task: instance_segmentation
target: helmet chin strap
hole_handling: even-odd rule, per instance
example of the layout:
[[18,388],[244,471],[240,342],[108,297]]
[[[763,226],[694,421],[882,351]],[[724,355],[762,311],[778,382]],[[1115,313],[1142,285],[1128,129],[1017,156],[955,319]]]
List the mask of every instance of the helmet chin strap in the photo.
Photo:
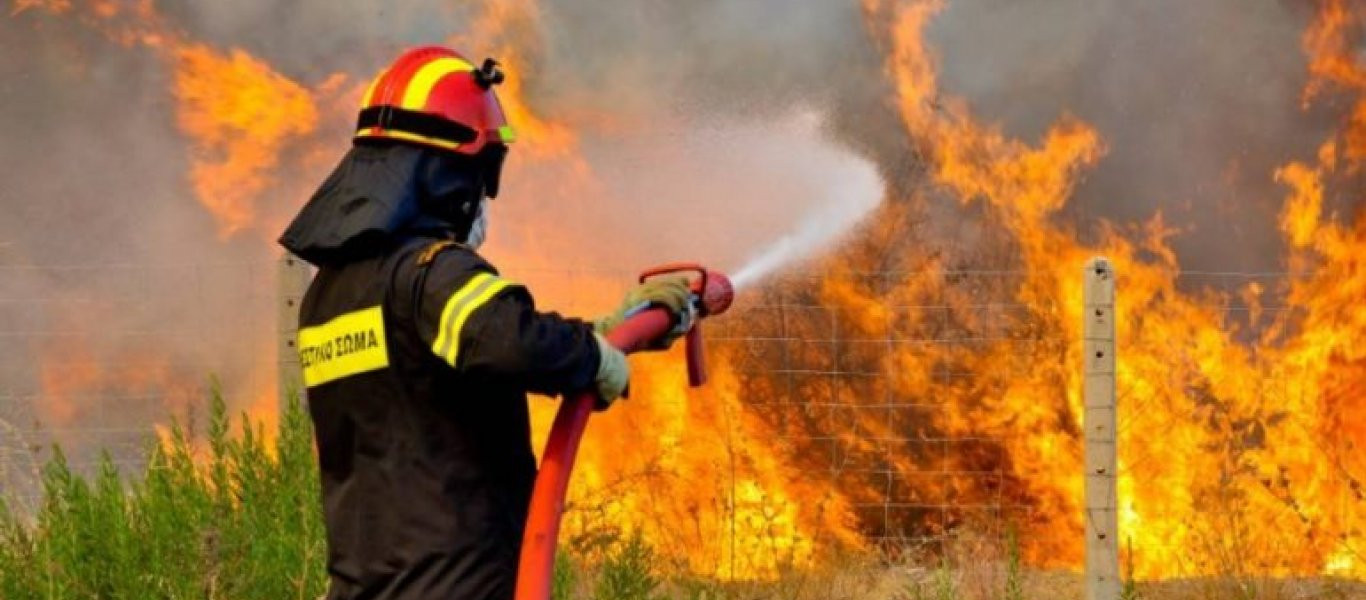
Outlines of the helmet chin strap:
[[476,209],[477,213],[464,243],[472,249],[478,249],[485,241],[487,229],[487,198],[483,198]]

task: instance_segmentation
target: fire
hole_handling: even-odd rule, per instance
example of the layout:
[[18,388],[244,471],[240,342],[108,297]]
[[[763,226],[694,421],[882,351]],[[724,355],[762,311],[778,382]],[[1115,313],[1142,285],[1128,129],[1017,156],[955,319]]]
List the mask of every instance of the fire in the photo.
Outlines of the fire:
[[[187,178],[194,196],[214,220],[221,241],[253,229],[272,240],[280,228],[278,204],[271,196],[286,187],[279,176],[293,160],[309,166],[320,162],[302,147],[317,127],[320,113],[338,110],[331,99],[340,95],[350,82],[343,74],[332,74],[311,89],[277,72],[271,65],[238,48],[223,51],[192,40],[162,17],[151,0],[124,2],[97,0],[87,2],[18,0],[11,8],[14,16],[31,9],[74,16],[120,46],[145,49],[161,59],[173,76],[170,96],[174,100],[176,123],[186,138],[190,168]],[[82,413],[118,409],[104,404],[104,398],[131,393],[162,398],[159,413],[181,419],[192,418],[192,399],[203,397],[207,373],[172,367],[172,351],[117,342],[112,345],[98,340],[82,339],[41,347],[43,403],[39,411],[49,427],[98,416]],[[274,363],[263,363],[247,376],[248,385],[226,382],[225,392],[271,437],[279,416]],[[74,318],[78,330],[97,331],[99,326],[89,319]],[[157,424],[156,431],[164,440],[167,428]],[[130,412],[141,413],[146,407],[129,407]],[[359,97],[358,88],[348,95]]]
[[[846,503],[840,495],[791,465],[781,450],[768,443],[777,432],[743,406],[745,396],[734,373],[725,367],[713,372],[708,388],[684,391],[685,376],[679,356],[652,356],[633,359],[633,396],[612,409],[616,413],[593,420],[574,477],[565,524],[569,545],[593,549],[594,536],[615,532],[638,532],[687,570],[728,578],[768,577],[784,567],[810,567],[834,548],[861,546]],[[548,410],[537,417],[548,420]]]
[[[704,389],[686,391],[682,357],[674,355],[633,357],[632,397],[591,422],[576,465],[562,536],[572,548],[590,554],[605,550],[604,541],[636,533],[667,554],[680,568],[727,578],[766,577],[785,567],[810,566],[833,549],[862,546],[844,499],[794,467],[781,448],[770,446],[773,428],[744,408],[745,393],[724,360],[713,361],[712,382]],[[537,54],[539,8],[529,1],[486,3],[470,30],[481,33],[477,40],[460,39],[459,46],[488,48],[512,73],[498,95],[519,135],[504,179],[512,184],[531,181],[529,196],[549,195],[554,205],[538,207],[532,222],[498,221],[490,251],[512,276],[521,277],[518,266],[564,268],[563,257],[584,254],[578,233],[551,226],[554,210],[572,210],[600,195],[601,184],[582,154],[575,124],[534,112],[526,100],[524,82],[536,76],[535,63],[523,58]],[[532,270],[524,274],[540,303],[588,315],[612,307],[629,281],[630,273],[577,273],[572,280],[549,280]],[[533,437],[539,450],[559,403],[533,399]],[[600,124],[597,117],[578,115],[578,119]],[[592,248],[588,251],[610,254],[613,248]]]
[[[184,416],[201,391],[194,378],[172,363],[171,358],[154,350],[119,348],[103,348],[92,339],[77,338],[50,342],[38,349],[41,356],[39,383],[41,387],[40,402],[35,406],[41,424],[58,432],[58,439],[67,449],[84,448],[94,440],[79,435],[84,423],[99,422],[112,431],[116,429],[110,422],[120,422],[119,414],[153,412]],[[74,428],[74,435],[66,435],[68,428]],[[104,440],[126,444],[126,440]]]
[[225,55],[201,44],[190,44],[174,51],[176,68],[175,93],[178,100],[178,124],[192,141],[190,175],[197,198],[218,221],[220,237],[228,237],[252,225],[257,219],[255,203],[263,200],[263,192],[270,189],[279,170],[280,156],[289,141],[311,134],[317,126],[318,112],[313,97],[303,86],[274,72],[270,66],[237,48]]
[[60,14],[68,12],[71,8],[71,4],[70,0],[14,0],[10,12],[11,16],[17,15],[25,11],[33,9],[41,9]]
[[[510,0],[512,1],[482,3],[468,30],[470,35],[456,36],[453,40],[455,47],[478,48],[500,61],[511,74],[499,89],[499,98],[508,119],[519,133],[518,148],[536,158],[568,159],[577,156],[577,138],[572,128],[562,122],[545,118],[533,111],[526,101],[525,82],[536,77],[535,62],[530,56],[540,53],[538,28],[541,17],[540,8],[531,0]],[[472,56],[473,61],[482,58]]]
[[1362,93],[1366,91],[1366,70],[1362,67],[1359,51],[1354,48],[1354,42],[1359,40],[1365,22],[1358,6],[1355,13],[1351,4],[1346,0],[1323,0],[1317,3],[1317,16],[1303,35],[1303,47],[1310,58],[1309,67],[1311,79],[1304,91],[1303,99],[1306,106],[1335,87],[1357,94],[1347,128],[1343,133],[1342,154],[1356,164],[1366,158],[1366,99]]
[[[1059,218],[1081,176],[1105,157],[1106,142],[1094,127],[1065,113],[1035,141],[1012,138],[940,87],[936,56],[924,36],[944,0],[863,0],[867,32],[880,44],[897,114],[921,162],[923,188],[894,190],[855,243],[814,265],[815,281],[776,283],[753,297],[752,314],[727,315],[728,331],[812,342],[788,358],[831,378],[798,384],[773,371],[773,357],[735,343],[714,345],[711,387],[687,391],[677,354],[634,357],[633,397],[591,423],[573,482],[565,532],[568,545],[591,554],[605,538],[638,532],[683,568],[723,578],[766,577],[789,567],[812,566],[839,549],[872,546],[863,533],[933,537],[1008,523],[1017,528],[1027,561],[1036,566],[1074,568],[1081,563],[1080,263],[1096,253],[1110,257],[1120,275],[1121,524],[1127,556],[1140,578],[1217,574],[1366,576],[1366,503],[1363,499],[1366,379],[1366,214],[1335,214],[1333,194],[1348,194],[1366,156],[1366,64],[1359,50],[1366,11],[1346,0],[1320,0],[1302,41],[1309,63],[1305,105],[1342,95],[1353,102],[1339,130],[1313,156],[1268,173],[1287,190],[1279,218],[1291,278],[1250,282],[1235,292],[1187,290],[1168,239],[1174,232],[1160,213],[1136,228],[1104,223],[1099,242],[1084,244]],[[116,43],[156,53],[173,77],[170,96],[189,159],[188,185],[226,240],[250,230],[276,233],[265,206],[291,188],[286,176],[316,182],[340,150],[319,135],[320,123],[348,123],[361,85],[340,73],[315,84],[294,80],[260,57],[195,41],[157,15],[151,3],[15,0],[11,15],[40,10],[89,21]],[[495,221],[491,256],[529,284],[543,305],[606,311],[630,275],[586,271],[558,281],[533,267],[632,251],[628,248],[589,247],[556,223],[594,199],[602,188],[584,155],[581,139],[622,122],[598,115],[564,116],[527,101],[541,57],[541,12],[533,0],[482,3],[461,45],[501,58],[512,75],[499,92],[519,137],[505,179],[526,197],[553,196],[523,221]],[[128,371],[98,367],[102,354],[66,365],[76,346],[51,349],[42,362],[47,418],[61,423],[79,417],[80,407],[64,400],[87,390],[175,388],[187,380],[160,355],[140,355]],[[974,279],[955,270],[982,258],[918,247],[903,226],[928,204],[943,198],[985,214],[985,228],[1003,243],[980,251],[1006,275]],[[762,300],[786,294],[809,299],[829,318],[827,330],[763,311]],[[274,383],[258,373],[248,394],[255,417],[274,415]],[[536,440],[542,439],[557,403],[533,400]],[[890,488],[911,507],[895,516],[861,510],[887,500]],[[1023,314],[981,308],[983,298],[1008,298]],[[1228,319],[1225,309],[1237,298],[1252,307],[1245,322]],[[982,341],[969,344],[900,343],[956,336]],[[873,281],[860,270],[898,273]]]
[[[1186,293],[1176,287],[1180,266],[1164,239],[1170,233],[1159,215],[1134,239],[1111,227],[1101,244],[1087,247],[1049,218],[1066,203],[1079,172],[1100,159],[1104,146],[1095,130],[1065,115],[1032,147],[978,121],[964,103],[938,90],[933,56],[923,41],[924,28],[943,2],[915,1],[888,4],[865,2],[870,28],[887,41],[888,67],[907,134],[923,153],[934,189],[968,203],[984,202],[1018,251],[1022,276],[1009,293],[1027,308],[1056,346],[1026,359],[1039,361],[1006,382],[992,374],[1021,358],[1009,342],[963,353],[924,347],[883,358],[902,373],[926,373],[946,361],[974,374],[974,384],[949,387],[912,374],[897,382],[907,396],[948,394],[943,410],[934,413],[936,430],[956,436],[983,436],[1003,444],[1011,496],[1021,497],[1032,513],[1021,538],[1035,564],[1069,566],[1080,563],[1080,430],[1078,302],[1057,302],[1081,297],[1076,265],[1093,253],[1114,258],[1120,275],[1121,527],[1139,577],[1258,573],[1282,575],[1327,572],[1363,576],[1360,565],[1344,558],[1365,548],[1359,478],[1365,466],[1353,451],[1366,432],[1348,416],[1361,409],[1362,351],[1352,345],[1366,327],[1363,219],[1351,228],[1323,215],[1324,178],[1338,169],[1355,170],[1360,155],[1361,103],[1348,119],[1346,131],[1320,151],[1318,166],[1290,163],[1275,174],[1290,190],[1281,219],[1297,277],[1289,282],[1288,303],[1297,308],[1251,326],[1262,332],[1254,349],[1240,342],[1220,311],[1229,299],[1215,292]],[[1362,19],[1342,2],[1325,2],[1304,40],[1315,77],[1306,90],[1306,99],[1325,93],[1332,84],[1365,98],[1360,59],[1351,53],[1346,32],[1359,30]],[[829,277],[823,284],[826,301],[858,311],[887,304],[888,298]],[[922,288],[953,294],[926,274],[902,283],[914,299]],[[1254,284],[1243,292],[1258,297],[1265,291]],[[882,316],[853,320],[876,323]]]
[[[220,238],[226,239],[253,227],[263,229],[280,223],[263,221],[259,211],[269,192],[279,193],[277,175],[285,170],[284,157],[304,154],[292,145],[308,139],[317,127],[320,109],[345,83],[345,77],[335,73],[311,89],[275,71],[271,65],[237,47],[224,51],[193,41],[165,20],[151,0],[121,3],[110,0],[90,0],[76,9],[70,0],[16,0],[11,13],[15,14],[38,8],[58,15],[76,12],[78,17],[120,45],[146,48],[156,53],[174,74],[173,94],[176,101],[176,122],[187,139],[191,167],[188,176],[195,197],[216,221]],[[274,239],[274,228],[263,237]]]

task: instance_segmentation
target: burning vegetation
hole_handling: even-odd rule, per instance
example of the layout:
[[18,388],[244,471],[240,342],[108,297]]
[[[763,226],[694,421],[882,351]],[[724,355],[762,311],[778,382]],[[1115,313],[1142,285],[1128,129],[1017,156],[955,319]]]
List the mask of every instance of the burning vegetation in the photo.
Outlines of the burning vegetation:
[[[1015,536],[1027,565],[1074,569],[1082,563],[1081,263],[1097,253],[1111,258],[1119,278],[1120,524],[1126,561],[1139,579],[1228,574],[1366,576],[1366,308],[1366,216],[1360,196],[1366,149],[1366,8],[1349,0],[1317,0],[1295,8],[1304,74],[1299,108],[1327,123],[1308,156],[1285,152],[1263,177],[1275,197],[1276,277],[1239,277],[1230,285],[1191,285],[1176,239],[1191,235],[1162,210],[1134,222],[1076,213],[1075,201],[1089,173],[1120,151],[1100,128],[1066,110],[1032,135],[1017,135],[946,84],[931,32],[949,0],[864,0],[841,11],[839,53],[788,68],[775,53],[772,78],[726,95],[736,73],[640,56],[641,64],[589,54],[580,67],[548,55],[575,43],[563,29],[605,10],[519,0],[432,10],[453,22],[443,40],[499,57],[512,75],[503,93],[518,133],[488,252],[550,305],[585,313],[608,306],[632,269],[692,248],[690,239],[653,244],[656,233],[632,219],[725,230],[703,238],[744,237],[746,224],[699,218],[663,200],[622,198],[602,165],[644,152],[645,181],[661,188],[687,186],[666,173],[692,159],[669,145],[674,133],[714,116],[691,105],[653,107],[662,97],[638,90],[620,94],[621,111],[608,111],[602,98],[622,90],[613,70],[629,83],[715,75],[699,86],[742,120],[770,120],[777,111],[746,106],[765,94],[791,106],[816,105],[833,142],[874,162],[885,184],[881,203],[840,244],[743,293],[712,352],[713,384],[684,392],[679,361],[647,356],[635,360],[631,400],[591,424],[571,487],[566,543],[589,553],[603,537],[639,536],[679,569],[721,578],[767,578],[791,568],[814,568],[849,550],[944,553],[948,539]],[[91,50],[145,54],[160,89],[142,90],[164,113],[177,158],[157,162],[177,179],[143,215],[180,215],[153,223],[197,232],[163,237],[193,260],[266,259],[282,222],[343,149],[366,70],[392,54],[381,43],[341,53],[358,65],[312,68],[272,63],[269,43],[251,51],[195,33],[194,18],[149,2],[15,0],[4,25],[55,55],[76,54],[74,81],[93,73]],[[197,317],[167,300],[136,313],[69,310],[46,318],[90,334],[34,342],[37,417],[59,428],[92,418],[73,398],[156,392],[183,397],[203,377],[180,363],[212,367],[220,353],[178,340],[146,345],[101,335],[105,320],[131,325]],[[259,416],[273,412],[271,337],[256,332],[225,344],[253,383],[223,382],[230,396]],[[95,287],[16,275],[14,289],[80,300]],[[0,265],[41,264],[45,246],[36,240],[12,256],[0,247]],[[575,224],[618,224],[624,231],[584,248]],[[756,252],[750,244],[717,239],[722,264]],[[557,405],[534,400],[538,440]],[[0,64],[57,62],[48,55],[7,53]],[[719,25],[683,8],[654,7],[665,16],[696,16],[698,28]],[[786,214],[786,199],[761,199],[759,215]],[[267,321],[272,313],[238,307],[237,315]],[[136,181],[124,181],[108,195],[136,194]],[[182,279],[165,276],[149,283],[181,289]],[[163,402],[154,409],[185,411],[181,402]],[[161,255],[132,244],[134,258]],[[699,200],[723,211],[729,198]],[[848,58],[848,74],[829,67]]]

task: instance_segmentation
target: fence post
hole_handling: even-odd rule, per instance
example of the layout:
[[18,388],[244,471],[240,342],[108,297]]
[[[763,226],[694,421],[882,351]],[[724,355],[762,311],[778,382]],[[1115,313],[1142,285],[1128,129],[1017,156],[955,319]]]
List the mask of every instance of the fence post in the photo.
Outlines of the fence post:
[[1119,600],[1122,590],[1119,562],[1118,521],[1117,517],[1115,335],[1115,273],[1105,257],[1094,257],[1084,267],[1083,345],[1084,359],[1083,385],[1085,474],[1086,600]]
[[300,360],[296,345],[300,304],[311,278],[311,273],[306,263],[286,251],[279,259],[277,269],[277,387],[280,407],[282,414],[292,393],[302,397],[303,391]]

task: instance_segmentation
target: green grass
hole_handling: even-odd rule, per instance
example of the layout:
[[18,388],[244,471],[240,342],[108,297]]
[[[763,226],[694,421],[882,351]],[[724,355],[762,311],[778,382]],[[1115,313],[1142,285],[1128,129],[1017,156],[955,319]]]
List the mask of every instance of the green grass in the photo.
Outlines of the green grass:
[[660,578],[653,572],[656,567],[656,562],[653,550],[638,536],[633,536],[615,547],[599,567],[594,593],[595,600],[655,600],[663,597],[657,595],[661,584]]
[[[135,475],[120,474],[106,454],[95,473],[87,478],[74,473],[58,447],[42,472],[43,500],[35,515],[18,515],[0,503],[0,598],[16,600],[72,598],[121,599],[316,598],[325,591],[325,544],[321,522],[318,478],[308,418],[298,406],[284,412],[278,438],[270,444],[259,425],[248,425],[244,416],[232,432],[222,396],[214,391],[206,440],[199,444],[182,425],[174,425],[167,444],[150,440],[147,468]],[[196,447],[204,447],[203,456],[196,456]]]
[[[137,473],[119,473],[106,455],[93,474],[75,474],[58,447],[42,473],[43,499],[35,511],[15,512],[0,498],[0,600],[110,599],[311,600],[326,592],[325,550],[317,468],[309,419],[298,403],[290,403],[273,438],[244,416],[230,421],[222,397],[214,391],[207,431],[197,437],[184,426],[174,424],[166,441],[148,440],[148,464]],[[590,536],[567,542],[556,559],[554,600],[1014,600],[1080,597],[1083,585],[1078,574],[1034,571],[1022,564],[1018,540],[1011,531],[1004,549],[947,553],[902,563],[874,554],[854,554],[808,570],[787,570],[775,581],[727,582],[678,571],[674,559],[614,524]],[[1127,576],[1123,598],[1156,600],[1366,598],[1366,586],[1331,580],[1287,581],[1254,589],[1220,578],[1182,582],[1136,583]]]
[[[93,474],[84,477],[73,470],[58,446],[42,472],[43,501],[35,514],[20,514],[0,499],[0,598],[7,600],[104,599],[315,599],[326,592],[325,547],[317,467],[309,419],[298,403],[289,403],[274,439],[245,416],[230,420],[223,397],[214,387],[207,431],[199,438],[183,424],[173,423],[167,440],[148,439],[148,465],[138,473],[120,473],[106,454]],[[654,550],[638,537],[598,541],[593,553],[602,557],[589,568],[566,551],[557,555],[554,600],[652,600],[663,598]]]

